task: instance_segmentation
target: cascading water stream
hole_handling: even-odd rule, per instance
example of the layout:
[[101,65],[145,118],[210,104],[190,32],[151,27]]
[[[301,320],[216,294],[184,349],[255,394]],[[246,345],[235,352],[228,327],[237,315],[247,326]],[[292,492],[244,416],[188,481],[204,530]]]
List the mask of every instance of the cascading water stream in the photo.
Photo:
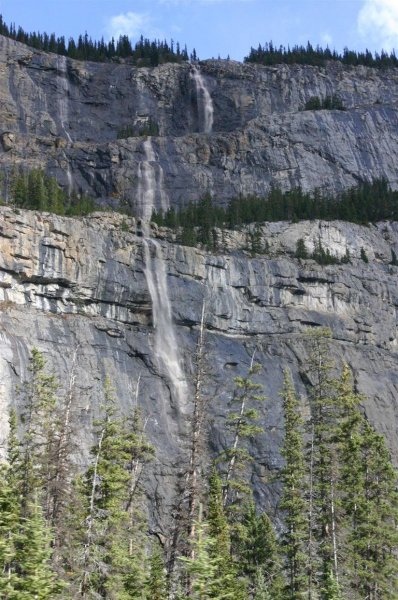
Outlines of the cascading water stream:
[[[73,143],[71,136],[65,124],[69,122],[69,107],[68,100],[70,92],[69,86],[69,82],[67,74],[67,64],[65,56],[57,56],[57,80],[58,102],[58,112],[62,131],[69,142]],[[69,163],[66,170],[68,183],[68,188],[69,194],[73,191],[73,178]]]
[[191,75],[194,80],[196,88],[199,113],[202,113],[203,117],[203,129],[204,133],[211,133],[213,125],[214,109],[211,96],[207,88],[206,83],[199,69],[196,65],[193,65]]
[[144,270],[152,303],[152,312],[154,332],[154,345],[155,355],[159,365],[164,368],[170,382],[173,396],[178,403],[178,408],[181,410],[187,402],[188,385],[181,364],[181,359],[178,349],[174,326],[172,317],[170,300],[168,290],[166,269],[160,243],[156,240],[143,238]]
[[168,379],[172,396],[180,410],[187,401],[187,384],[181,363],[172,316],[168,289],[166,268],[162,253],[162,247],[158,241],[150,238],[148,225],[154,209],[161,207],[165,212],[169,207],[169,201],[164,189],[164,179],[163,170],[157,159],[152,140],[149,136],[143,143],[144,159],[138,164],[138,209],[144,224],[143,253],[144,271],[152,303],[152,313],[154,332],[154,348],[156,359],[160,368],[164,371]]
[[67,74],[67,60],[65,56],[57,56],[57,80],[58,102],[58,109],[61,126],[63,132],[70,143],[73,142],[69,132],[65,125],[69,120],[69,107],[68,100],[70,91],[69,86],[69,82]]
[[144,155],[145,159],[139,162],[138,169],[138,195],[139,211],[140,215],[144,221],[148,222],[151,218],[154,209],[160,207],[165,212],[169,207],[169,203],[167,195],[164,190],[164,175],[163,170],[157,159],[153,146],[152,138],[148,137],[143,144]]

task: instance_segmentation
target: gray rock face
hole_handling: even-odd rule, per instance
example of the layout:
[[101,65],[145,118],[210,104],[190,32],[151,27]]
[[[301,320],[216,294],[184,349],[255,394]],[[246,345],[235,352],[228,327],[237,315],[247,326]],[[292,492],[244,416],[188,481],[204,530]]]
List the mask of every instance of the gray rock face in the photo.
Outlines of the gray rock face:
[[[300,185],[305,191],[319,187],[334,192],[356,184],[358,180],[385,177],[395,189],[398,185],[397,155],[398,151],[397,70],[382,71],[363,67],[347,68],[335,62],[324,68],[293,66],[264,67],[227,61],[204,61],[198,66],[202,85],[198,85],[193,66],[187,64],[138,69],[123,63],[85,63],[35,51],[9,39],[0,37],[0,164],[8,174],[14,166],[42,166],[65,186],[100,198],[127,203],[143,216],[155,208],[182,204],[199,197],[208,190],[220,204],[239,194],[266,194],[272,185],[287,190]],[[302,111],[306,101],[317,94],[321,99],[334,94],[339,96],[347,110]],[[147,138],[139,135],[151,124],[156,126],[158,135]],[[210,98],[212,115],[211,133],[207,122],[205,104]],[[148,195],[148,178],[155,182],[155,192]]]
[[[1,438],[5,436],[7,405],[19,402],[14,386],[26,376],[29,348],[38,346],[60,378],[61,389],[68,386],[74,351],[78,353],[74,412],[82,454],[78,460],[85,461],[91,441],[91,428],[103,396],[102,384],[106,373],[111,377],[124,414],[131,412],[136,396],[147,423],[147,434],[156,447],[156,460],[148,474],[148,492],[152,502],[151,520],[159,531],[166,531],[178,476],[184,469],[188,455],[189,416],[192,406],[193,357],[203,303],[205,299],[206,349],[209,440],[211,451],[220,450],[225,442],[223,427],[235,375],[246,374],[254,349],[263,369],[258,378],[268,399],[261,408],[264,431],[251,447],[256,497],[263,507],[276,502],[277,491],[270,475],[282,464],[279,450],[283,434],[280,393],[284,366],[290,369],[303,400],[303,411],[308,411],[304,381],[306,354],[304,334],[307,327],[328,326],[333,330],[332,353],[338,369],[346,361],[352,368],[357,389],[367,395],[365,410],[372,423],[386,436],[395,461],[398,457],[397,431],[398,417],[397,334],[398,268],[389,264],[392,248],[398,254],[398,224],[384,223],[369,228],[335,222],[274,223],[262,226],[263,242],[269,240],[269,255],[250,257],[246,249],[246,232],[229,232],[224,236],[225,252],[216,254],[174,244],[168,231],[154,229],[152,241],[137,235],[135,220],[116,215],[99,214],[80,220],[0,208],[0,382]],[[310,260],[302,261],[293,258],[297,238],[303,238],[309,251],[320,238],[324,248],[341,257],[349,250],[353,264],[323,267]],[[155,294],[160,291],[163,307],[170,301],[170,316],[160,313]],[[367,252],[368,264],[360,259],[361,247]],[[168,349],[168,358],[158,350],[163,342]],[[170,364],[177,359],[180,373]],[[170,320],[160,328],[159,319]]]

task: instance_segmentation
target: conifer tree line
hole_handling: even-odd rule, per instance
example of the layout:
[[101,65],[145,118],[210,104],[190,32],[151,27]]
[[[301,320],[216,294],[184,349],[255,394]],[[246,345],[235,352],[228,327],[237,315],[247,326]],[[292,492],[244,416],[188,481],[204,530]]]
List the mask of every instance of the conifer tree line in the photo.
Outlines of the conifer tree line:
[[[187,47],[181,48],[179,43],[156,40],[152,41],[141,36],[134,46],[127,35],[120,35],[117,41],[113,38],[107,43],[103,38],[99,41],[94,41],[88,36],[87,32],[83,35],[79,35],[77,41],[70,37],[67,42],[64,36],[56,37],[54,33],[50,34],[37,32],[26,32],[20,27],[16,28],[15,24],[7,25],[0,14],[0,34],[36,49],[61,55],[74,59],[101,62],[105,62],[121,58],[128,59],[128,62],[137,66],[155,66],[165,63],[181,63],[189,60]],[[194,49],[191,55],[192,60],[199,60]]]
[[371,182],[362,182],[357,186],[341,192],[333,196],[317,190],[311,193],[303,192],[299,187],[285,193],[276,188],[272,189],[267,197],[250,196],[233,198],[226,206],[218,205],[217,199],[206,193],[197,203],[191,202],[177,211],[173,206],[164,213],[160,211],[153,214],[152,219],[159,225],[179,229],[178,241],[186,245],[203,244],[210,248],[217,248],[218,239],[214,228],[235,228],[245,224],[278,221],[294,221],[318,219],[327,221],[339,220],[362,224],[373,223],[384,220],[398,220],[398,192],[391,190],[386,180],[375,180]]
[[[362,183],[332,196],[317,189],[311,193],[302,191],[299,187],[283,193],[279,188],[272,188],[267,197],[249,196],[233,197],[226,206],[221,205],[210,194],[206,194],[196,202],[190,202],[178,209],[172,207],[165,212],[161,211],[152,213],[152,221],[160,225],[180,230],[176,240],[185,245],[203,244],[210,248],[217,249],[217,237],[213,228],[226,228],[233,229],[246,224],[281,221],[294,221],[318,219],[327,221],[339,220],[361,224],[375,223],[384,220],[398,220],[398,191],[392,190],[385,179]],[[88,214],[101,208],[93,198],[74,192],[69,193],[62,188],[54,177],[46,175],[43,169],[34,168],[29,170],[15,169],[8,175],[0,175],[3,191],[8,203],[19,208],[48,211],[59,215],[76,216]],[[133,208],[127,212],[134,213]]]
[[330,330],[318,329],[303,336],[310,416],[304,419],[303,401],[297,396],[290,372],[286,369],[280,397],[284,416],[283,466],[277,475],[281,488],[278,511],[282,526],[275,529],[268,513],[255,505],[251,477],[251,444],[259,434],[267,434],[259,411],[268,404],[259,381],[260,368],[253,355],[246,374],[236,377],[224,424],[225,443],[221,452],[210,460],[205,448],[208,404],[204,389],[206,374],[206,342],[203,320],[196,351],[190,450],[181,483],[177,490],[179,510],[170,530],[169,540],[161,545],[155,536],[149,535],[142,475],[157,455],[146,437],[141,415],[136,404],[130,415],[121,415],[111,381],[105,380],[99,417],[94,423],[93,443],[88,464],[82,472],[76,468],[77,438],[75,433],[77,402],[75,385],[78,348],[74,354],[70,375],[62,393],[55,374],[50,374],[42,354],[36,349],[32,349],[27,378],[19,387],[21,412],[11,411],[5,459],[0,466],[0,596],[6,600],[51,599],[216,600],[367,600],[393,600],[398,597],[397,477],[383,437],[371,427],[361,407],[365,399],[355,391],[349,367],[344,366],[338,376],[330,359]]
[[45,211],[60,215],[75,216],[86,215],[98,209],[93,199],[83,194],[78,195],[73,191],[69,193],[62,189],[55,178],[48,176],[42,169],[34,168],[29,170],[15,169],[8,178],[7,182],[3,176],[3,193],[8,199],[8,203],[16,207],[26,209]]
[[364,52],[351,50],[346,47],[341,55],[335,50],[330,50],[329,47],[323,48],[318,45],[315,48],[309,41],[306,46],[300,45],[296,45],[292,47],[277,46],[271,41],[263,45],[259,44],[257,48],[251,48],[249,55],[243,61],[250,63],[256,63],[265,65],[288,64],[297,64],[319,66],[325,66],[328,61],[337,61],[348,66],[356,66],[361,65],[378,68],[398,67],[398,59],[393,49],[390,53],[383,50],[379,53],[377,52],[373,53],[367,49]]

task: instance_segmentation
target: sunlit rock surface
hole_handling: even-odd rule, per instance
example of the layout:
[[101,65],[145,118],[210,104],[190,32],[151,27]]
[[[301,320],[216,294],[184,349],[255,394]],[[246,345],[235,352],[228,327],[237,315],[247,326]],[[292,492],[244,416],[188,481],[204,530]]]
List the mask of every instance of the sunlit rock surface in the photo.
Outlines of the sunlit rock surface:
[[[205,300],[206,350],[209,442],[213,453],[224,446],[223,424],[235,376],[246,373],[253,352],[263,368],[258,378],[268,399],[261,408],[264,431],[253,444],[253,477],[257,500],[264,506],[277,503],[277,492],[271,476],[281,464],[279,450],[283,433],[280,392],[283,367],[289,367],[302,398],[304,413],[307,405],[305,384],[306,352],[302,336],[308,327],[327,326],[333,329],[332,353],[338,368],[347,361],[353,371],[356,388],[368,396],[364,408],[371,422],[386,436],[396,462],[398,455],[398,406],[397,343],[398,267],[390,265],[392,249],[398,254],[398,224],[385,223],[364,227],[337,222],[272,223],[262,226],[262,243],[269,242],[269,254],[251,257],[247,249],[247,231],[231,231],[224,234],[224,248],[216,254],[177,245],[168,231],[152,229],[153,244],[143,238],[135,220],[118,215],[96,214],[86,219],[67,219],[40,213],[0,208],[0,382],[1,434],[5,434],[7,405],[19,402],[14,387],[26,376],[29,348],[37,345],[60,378],[61,388],[68,385],[74,351],[78,352],[74,416],[84,462],[91,442],[92,424],[101,404],[105,374],[110,376],[125,414],[130,413],[137,398],[147,425],[147,434],[156,447],[156,460],[146,475],[153,527],[165,532],[178,475],[184,471],[188,454],[189,416],[192,404],[193,357],[203,304]],[[177,394],[171,368],[157,350],[159,343],[154,325],[161,316],[149,287],[148,267],[154,269],[152,284],[170,301],[172,327],[186,392]],[[309,251],[318,241],[334,255],[343,256],[348,248],[353,263],[323,267],[310,260],[301,261],[293,257],[298,238],[303,238]],[[361,247],[367,252],[368,264],[360,259]]]

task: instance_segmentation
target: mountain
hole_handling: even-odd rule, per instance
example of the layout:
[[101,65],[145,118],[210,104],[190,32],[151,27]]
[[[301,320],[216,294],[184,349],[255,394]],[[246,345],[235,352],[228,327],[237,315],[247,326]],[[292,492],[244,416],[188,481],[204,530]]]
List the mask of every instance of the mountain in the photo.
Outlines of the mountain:
[[[225,445],[224,422],[236,375],[246,375],[252,355],[263,366],[257,381],[263,385],[267,400],[261,410],[265,431],[251,444],[255,498],[263,509],[277,504],[279,486],[272,477],[281,465],[280,447],[284,432],[280,394],[284,366],[290,369],[308,415],[305,334],[306,328],[329,327],[334,335],[330,349],[339,369],[346,361],[353,371],[356,390],[367,395],[364,412],[376,429],[384,434],[396,463],[398,458],[397,429],[397,267],[391,263],[392,252],[398,253],[398,224],[385,222],[368,227],[338,222],[263,223],[257,230],[259,246],[267,251],[251,253],[248,242],[252,227],[215,233],[223,242],[218,252],[176,244],[174,233],[156,226],[141,228],[140,219],[101,212],[80,220],[21,210],[5,206],[0,209],[1,434],[5,435],[7,406],[18,401],[15,387],[26,375],[30,348],[37,346],[66,387],[76,352],[76,427],[79,433],[80,461],[87,460],[93,422],[101,406],[105,374],[110,376],[125,414],[130,412],[137,396],[145,419],[148,437],[155,445],[157,459],[145,475],[153,529],[166,537],[177,483],[187,464],[195,353],[204,302],[204,313],[210,453],[220,450]],[[244,65],[230,61],[205,61],[198,64],[168,64],[150,69],[132,67],[125,63],[83,63],[34,50],[0,36],[0,80],[1,164],[5,194],[14,168],[42,167],[67,189],[85,193],[117,206],[126,204],[147,221],[154,208],[176,207],[210,192],[220,205],[239,194],[266,194],[271,186],[338,192],[363,179],[385,178],[394,189],[398,187],[397,71],[345,66],[334,62],[325,67]],[[296,244],[301,238],[311,252],[318,244],[340,259],[349,252],[351,263],[326,265],[295,257]],[[308,100],[338,96],[346,110],[303,110]]]
[[[8,38],[0,37],[1,86],[0,97],[1,137],[2,141],[1,166],[8,173],[17,166],[42,167],[67,189],[85,193],[116,205],[129,205],[139,215],[149,216],[153,208],[166,208],[197,200],[208,191],[218,203],[226,204],[231,197],[250,194],[265,195],[272,186],[287,190],[299,186],[307,192],[318,188],[334,193],[357,184],[359,180],[386,179],[394,189],[398,187],[397,165],[397,69],[375,69],[362,66],[348,67],[334,60],[325,67],[282,65],[270,67],[224,60],[162,65],[154,68],[136,68],[124,61],[107,63],[80,62],[34,50]],[[337,96],[345,110],[302,110],[314,96],[322,100]]]

